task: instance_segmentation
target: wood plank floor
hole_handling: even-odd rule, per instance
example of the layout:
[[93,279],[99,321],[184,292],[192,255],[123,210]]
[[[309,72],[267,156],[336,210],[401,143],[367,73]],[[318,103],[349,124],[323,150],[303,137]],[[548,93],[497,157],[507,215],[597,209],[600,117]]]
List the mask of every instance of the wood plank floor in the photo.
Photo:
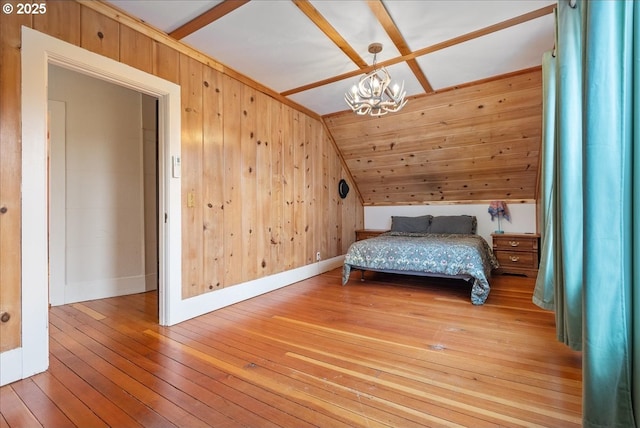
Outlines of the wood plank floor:
[[462,281],[367,273],[365,283],[355,273],[347,286],[340,286],[340,270],[336,270],[168,328],[157,326],[157,293],[148,293],[56,307],[50,310],[50,369],[46,372],[0,388],[0,427],[172,427],[457,427],[577,427],[581,425],[581,356],[556,341],[553,314],[536,308],[530,301],[535,280],[512,276],[493,276],[491,295],[484,306],[470,305],[470,286]]

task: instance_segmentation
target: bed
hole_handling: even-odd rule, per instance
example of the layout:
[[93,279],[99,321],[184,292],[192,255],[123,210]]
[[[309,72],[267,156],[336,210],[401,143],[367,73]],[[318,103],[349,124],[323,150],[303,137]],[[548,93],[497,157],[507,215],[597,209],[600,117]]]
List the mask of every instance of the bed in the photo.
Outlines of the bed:
[[392,217],[392,227],[390,232],[384,233],[376,237],[355,242],[350,247],[344,259],[342,281],[343,285],[347,284],[352,270],[373,271],[401,274],[451,277],[464,279],[472,283],[471,302],[477,305],[484,304],[490,292],[489,278],[492,270],[499,266],[491,248],[485,239],[475,233],[476,219],[472,216],[422,216],[420,217]]

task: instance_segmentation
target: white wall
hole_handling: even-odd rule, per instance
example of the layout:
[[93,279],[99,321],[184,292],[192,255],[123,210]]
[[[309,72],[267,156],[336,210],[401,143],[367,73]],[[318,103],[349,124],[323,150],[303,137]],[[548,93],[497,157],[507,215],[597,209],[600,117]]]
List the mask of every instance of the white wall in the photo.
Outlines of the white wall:
[[55,66],[49,66],[49,99],[66,103],[66,146],[64,150],[66,167],[66,205],[65,303],[146,291],[145,270],[145,244],[144,183],[142,129],[142,99],[140,93]]
[[[438,204],[433,205],[387,206],[368,206],[364,208],[364,226],[368,229],[389,229],[391,225],[391,216],[416,216],[430,214],[435,216],[440,215],[475,215],[478,223],[477,233],[482,236],[491,244],[491,233],[498,229],[497,219],[492,222],[488,210],[489,204],[466,204],[444,205]],[[536,233],[536,206],[533,202],[524,204],[507,204],[511,214],[511,222],[501,219],[501,227],[505,232],[524,233]]]
[[142,94],[142,116],[143,138],[143,167],[144,195],[144,225],[145,247],[145,276],[146,290],[156,290],[158,286],[158,246],[157,181],[157,143],[158,145],[156,106],[157,98]]

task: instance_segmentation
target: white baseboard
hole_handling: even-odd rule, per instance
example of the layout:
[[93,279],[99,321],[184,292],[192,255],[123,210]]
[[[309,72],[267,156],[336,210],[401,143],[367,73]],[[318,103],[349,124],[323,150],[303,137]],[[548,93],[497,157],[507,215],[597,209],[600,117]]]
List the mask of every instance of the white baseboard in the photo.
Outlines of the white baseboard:
[[221,289],[213,292],[183,300],[178,305],[176,312],[177,316],[168,321],[170,326],[198,316],[260,295],[292,284],[342,266],[345,256],[339,256],[298,268]]
[[155,273],[151,274],[147,274],[145,277],[145,291],[149,291],[158,289],[158,275]]
[[143,275],[130,277],[120,278],[113,278],[101,280],[71,283],[67,284],[65,288],[65,304],[106,298],[141,293],[147,291],[147,278]]
[[18,348],[0,353],[0,387],[16,381],[22,379],[22,348]]
[[[322,261],[305,266],[233,286],[218,291],[173,303],[178,307],[180,316],[172,321],[172,325],[221,308],[292,284],[342,266],[345,256],[340,256]],[[44,358],[41,362],[29,363],[28,365],[36,368],[25,374],[23,366],[24,362],[23,348],[17,348],[0,354],[0,386],[8,384],[46,370],[48,363],[48,358]],[[122,281],[119,287],[115,287],[113,281],[101,281],[97,291],[80,293],[91,297],[82,300],[99,299],[101,293],[108,293],[107,298],[112,296],[116,288],[123,294],[129,294],[131,287],[137,287],[138,291],[132,292],[145,292],[145,277],[141,277],[136,281]],[[45,332],[48,336],[48,328]]]

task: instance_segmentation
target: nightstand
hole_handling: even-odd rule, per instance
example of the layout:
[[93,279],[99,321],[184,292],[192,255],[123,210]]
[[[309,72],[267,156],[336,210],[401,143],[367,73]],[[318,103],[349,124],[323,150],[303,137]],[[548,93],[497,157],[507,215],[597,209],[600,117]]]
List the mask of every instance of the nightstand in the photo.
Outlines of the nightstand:
[[494,273],[505,273],[526,275],[528,277],[537,277],[539,258],[539,234],[517,234],[513,233],[495,234],[492,235],[494,253],[500,263],[500,267]]
[[361,229],[355,231],[356,235],[356,241],[362,240],[370,238],[375,237],[383,233],[388,232],[388,230],[368,229]]

